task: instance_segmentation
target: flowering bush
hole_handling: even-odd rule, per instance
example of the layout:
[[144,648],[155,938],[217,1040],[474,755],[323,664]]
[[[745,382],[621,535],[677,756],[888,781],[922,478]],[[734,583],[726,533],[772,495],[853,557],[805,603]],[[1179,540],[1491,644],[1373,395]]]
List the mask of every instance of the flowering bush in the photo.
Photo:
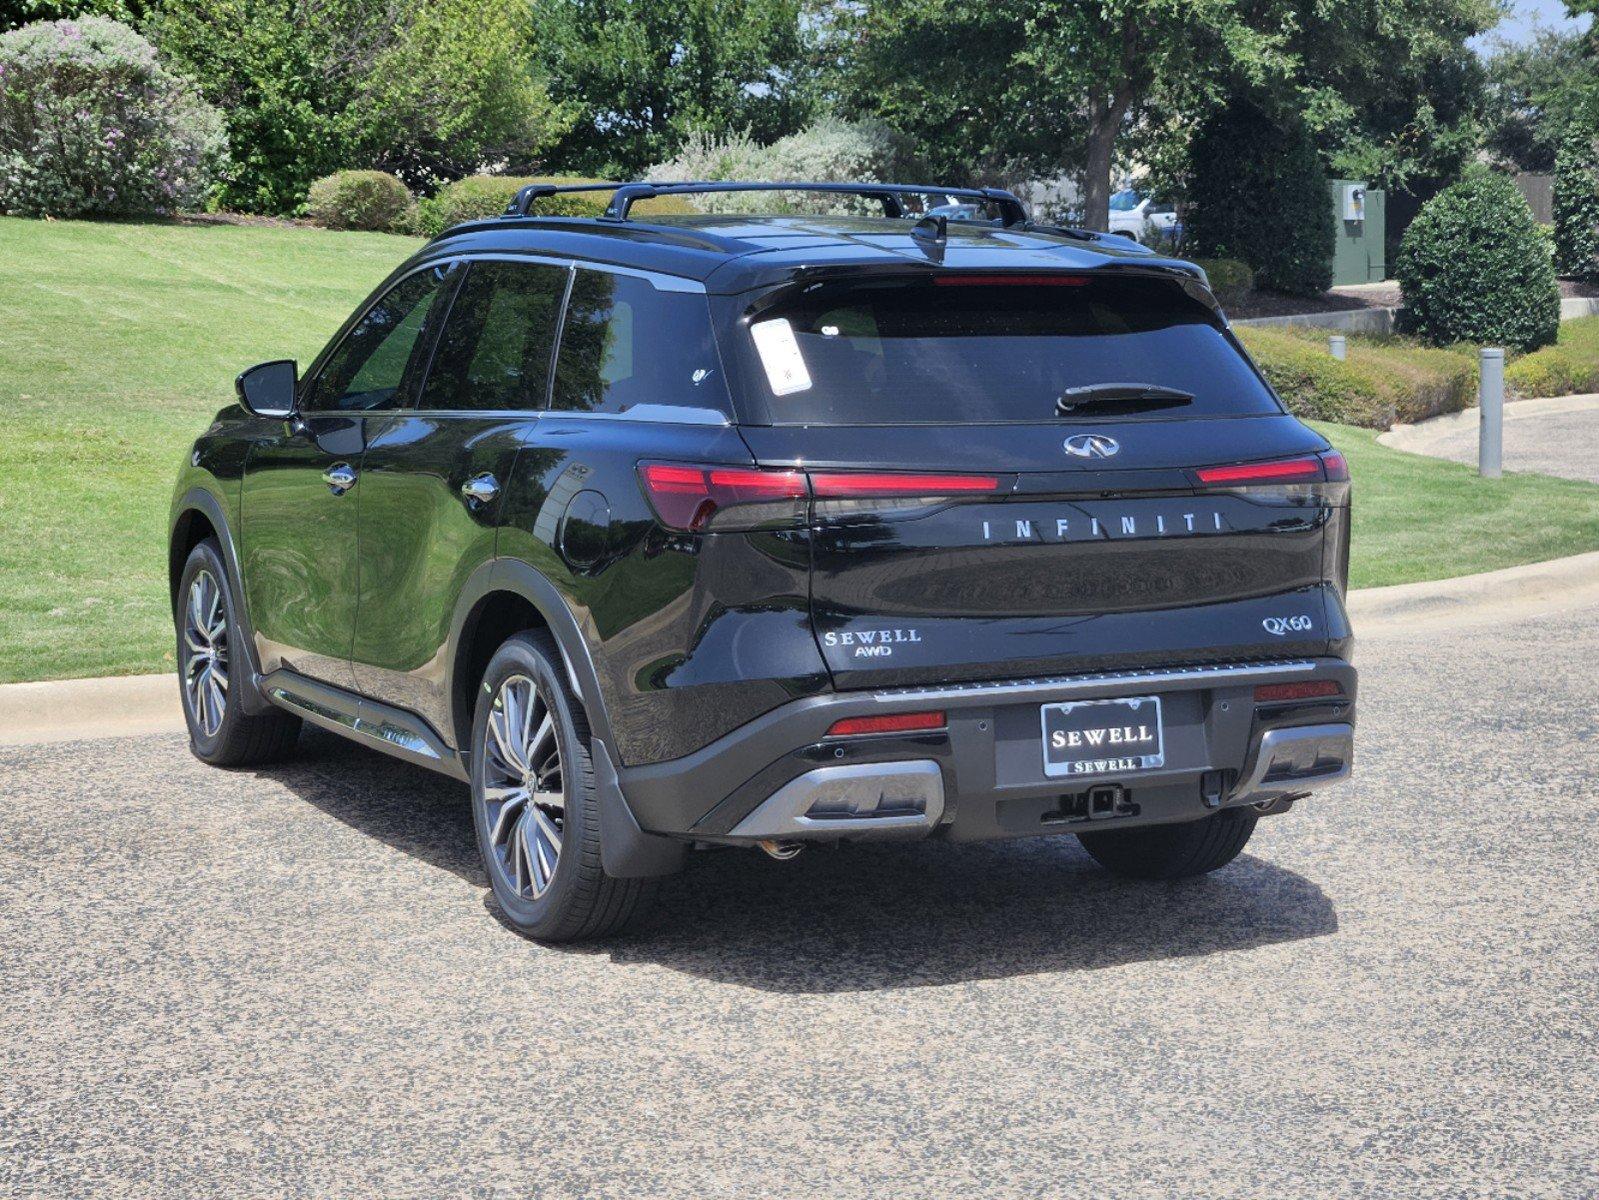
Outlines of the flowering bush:
[[221,115],[201,98],[190,83],[162,68],[150,43],[126,26],[103,18],[34,23],[0,36],[0,211],[23,215],[134,214],[193,208],[203,200],[227,152]]

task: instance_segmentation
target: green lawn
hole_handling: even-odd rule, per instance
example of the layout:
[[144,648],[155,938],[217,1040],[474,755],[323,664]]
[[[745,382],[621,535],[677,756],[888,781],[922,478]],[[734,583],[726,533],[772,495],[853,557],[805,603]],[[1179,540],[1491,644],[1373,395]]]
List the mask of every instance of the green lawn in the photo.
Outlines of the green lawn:
[[[0,681],[164,670],[172,664],[165,590],[165,522],[171,484],[183,449],[231,396],[232,378],[241,367],[271,357],[310,358],[350,309],[417,244],[401,237],[268,227],[0,220],[0,510]],[[1525,475],[1485,484],[1464,467],[1387,450],[1367,430],[1322,426],[1351,458],[1358,497],[1352,571],[1356,586],[1444,577],[1599,548],[1599,488]]]

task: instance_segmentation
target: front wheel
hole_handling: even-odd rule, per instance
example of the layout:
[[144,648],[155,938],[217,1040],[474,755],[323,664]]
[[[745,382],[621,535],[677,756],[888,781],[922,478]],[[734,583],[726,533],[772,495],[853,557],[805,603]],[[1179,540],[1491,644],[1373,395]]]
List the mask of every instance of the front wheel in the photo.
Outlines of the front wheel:
[[512,926],[529,937],[552,942],[603,936],[618,932],[643,913],[657,890],[651,880],[614,878],[604,872],[600,852],[600,824],[586,715],[570,693],[557,649],[546,635],[523,632],[508,639],[491,659],[478,692],[472,739],[472,805],[479,846],[496,900]]
[[246,714],[234,698],[239,673],[247,668],[243,650],[238,641],[237,610],[219,548],[212,539],[200,542],[188,556],[180,581],[176,618],[177,654],[184,712],[194,754],[209,764],[219,766],[257,765],[284,757],[294,750],[301,726],[300,718],[276,709],[257,715]]
[[1252,810],[1233,808],[1197,821],[1122,830],[1110,830],[1078,834],[1079,840],[1093,858],[1114,873],[1132,878],[1151,880],[1170,880],[1213,872],[1234,860],[1247,844],[1258,820]]

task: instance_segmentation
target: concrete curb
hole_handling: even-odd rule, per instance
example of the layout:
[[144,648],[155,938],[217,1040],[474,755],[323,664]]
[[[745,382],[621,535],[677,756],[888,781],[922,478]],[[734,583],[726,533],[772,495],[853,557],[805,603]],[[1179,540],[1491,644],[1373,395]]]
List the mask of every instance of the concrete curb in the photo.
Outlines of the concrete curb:
[[0,746],[177,732],[185,728],[176,674],[164,674],[35,682],[0,685]]
[[[1425,632],[1429,628],[1519,619],[1599,603],[1599,556],[1598,552],[1452,579],[1352,591],[1347,606],[1358,639]],[[164,674],[0,685],[0,747],[185,731],[175,674]]]

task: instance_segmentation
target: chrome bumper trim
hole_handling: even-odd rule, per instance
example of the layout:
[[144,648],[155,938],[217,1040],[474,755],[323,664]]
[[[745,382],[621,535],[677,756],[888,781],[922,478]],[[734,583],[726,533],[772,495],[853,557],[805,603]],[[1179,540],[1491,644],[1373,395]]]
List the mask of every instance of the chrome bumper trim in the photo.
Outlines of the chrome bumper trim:
[[1169,668],[1156,668],[1108,673],[1094,673],[988,683],[984,682],[877,691],[873,698],[880,703],[900,704],[904,702],[999,697],[1010,699],[1023,698],[1033,693],[1057,696],[1121,687],[1143,688],[1166,685],[1195,684],[1203,686],[1212,682],[1242,682],[1310,671],[1317,665],[1309,660],[1295,660]]
[[1353,725],[1344,723],[1269,730],[1262,734],[1251,759],[1229,799],[1228,803],[1260,803],[1284,796],[1304,794],[1347,779],[1351,774],[1353,762]]
[[793,779],[748,814],[729,832],[731,837],[756,840],[843,837],[900,837],[924,835],[936,826],[944,810],[943,776],[935,761],[869,763],[817,768]]

